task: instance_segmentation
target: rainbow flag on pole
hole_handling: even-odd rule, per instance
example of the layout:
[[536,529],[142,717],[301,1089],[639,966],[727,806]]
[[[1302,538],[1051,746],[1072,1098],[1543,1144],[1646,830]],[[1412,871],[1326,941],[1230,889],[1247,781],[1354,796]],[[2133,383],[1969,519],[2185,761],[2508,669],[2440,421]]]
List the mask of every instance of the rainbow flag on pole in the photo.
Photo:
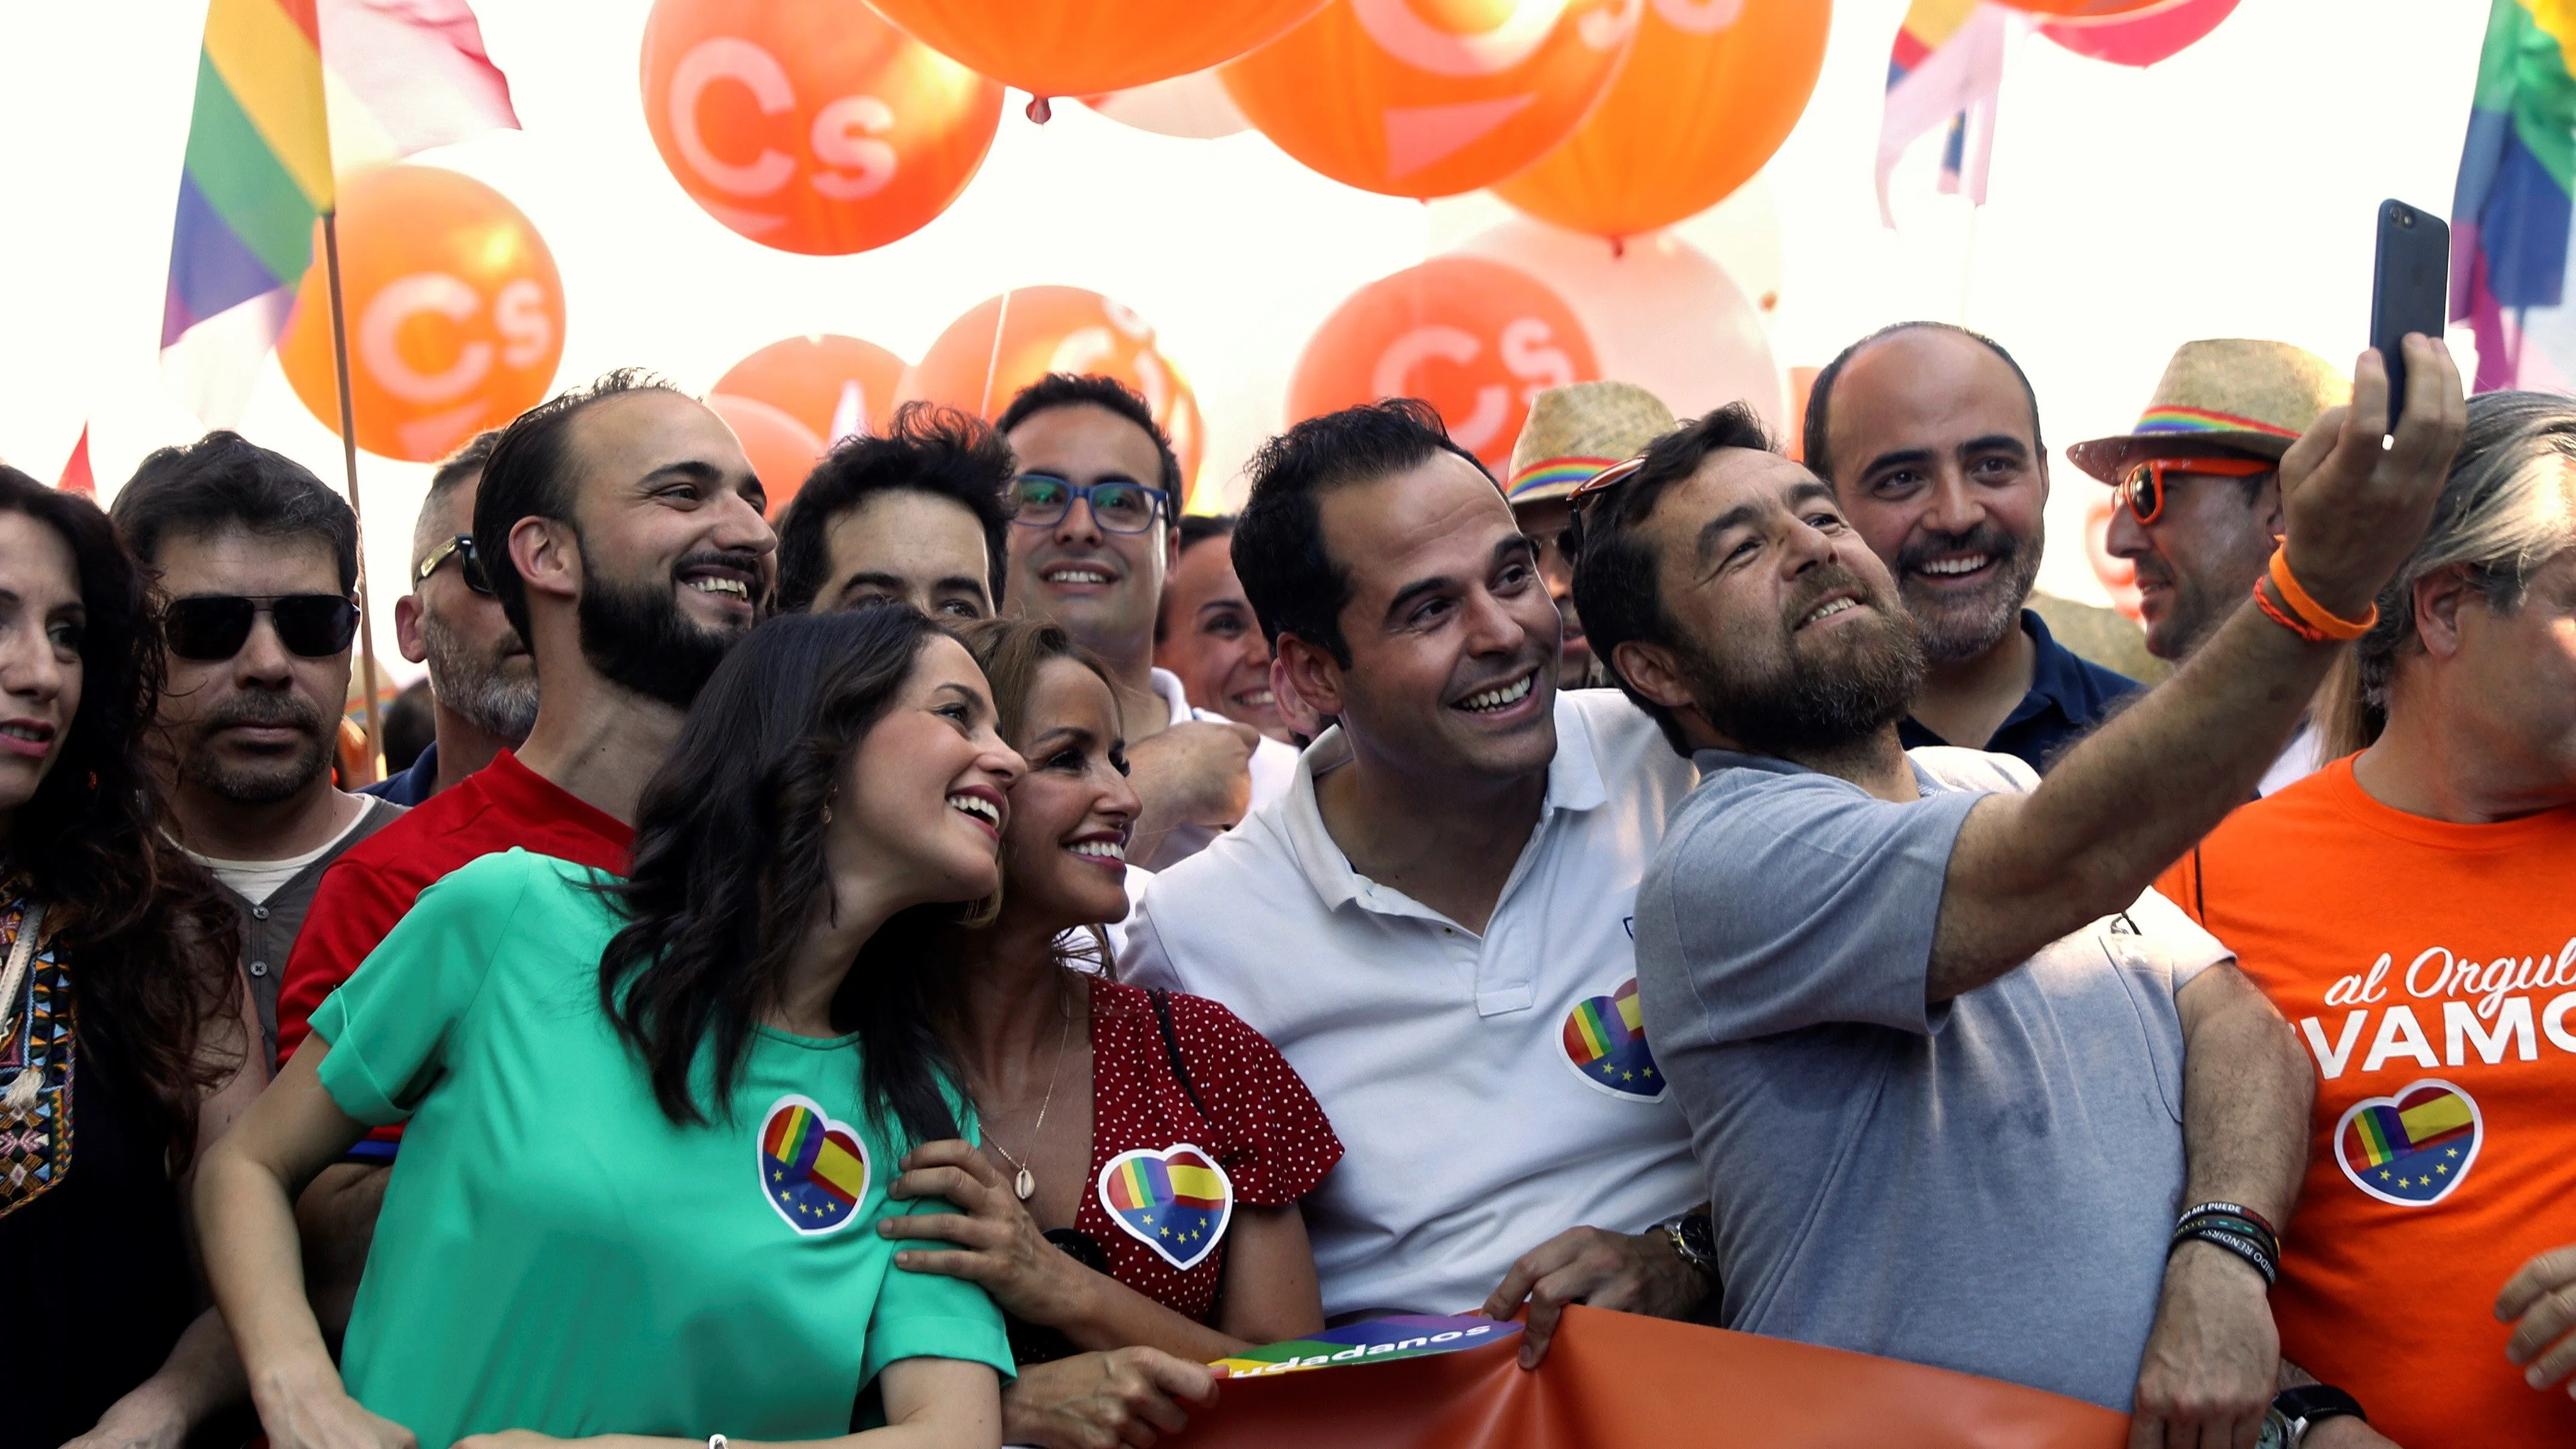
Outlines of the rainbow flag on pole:
[[162,339],[165,380],[202,420],[220,424],[237,418],[248,396],[257,361],[277,340],[312,255],[315,221],[334,204],[334,186],[315,0],[210,0],[175,224]]
[[1944,194],[1967,194],[1975,205],[1984,204],[2009,16],[2006,7],[1978,0],[1912,0],[1892,45],[1876,174],[1877,193],[1884,225],[1894,226],[1887,189],[1895,166],[1914,140],[1947,122],[1940,189]]
[[490,61],[468,0],[210,0],[174,233],[162,341],[165,380],[201,420],[221,426],[239,417],[263,357],[279,337],[313,255],[315,221],[335,205],[335,172],[386,162],[493,128],[517,128],[505,75]]
[[2576,0],[2493,0],[2454,202],[2451,321],[2470,321],[2478,350],[2477,391],[2517,387],[2576,391],[2576,317],[2566,308],[2571,217],[2576,213],[2576,72],[2568,50],[2576,40]]

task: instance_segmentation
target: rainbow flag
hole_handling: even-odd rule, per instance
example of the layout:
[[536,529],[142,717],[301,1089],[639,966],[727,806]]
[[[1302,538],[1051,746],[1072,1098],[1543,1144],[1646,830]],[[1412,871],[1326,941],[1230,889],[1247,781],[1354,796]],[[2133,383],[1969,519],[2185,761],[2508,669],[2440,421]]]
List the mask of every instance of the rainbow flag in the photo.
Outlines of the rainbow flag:
[[1883,224],[1895,225],[1887,191],[1893,170],[1911,143],[1935,127],[1947,123],[1940,188],[1944,194],[1967,194],[1977,206],[1985,202],[1997,101],[2010,14],[2006,7],[1983,0],[1912,0],[1892,46],[1875,177]]
[[246,401],[258,359],[279,336],[312,253],[315,221],[333,206],[335,193],[315,0],[210,0],[176,216],[162,340],[165,379],[201,419],[218,424],[236,419]]
[[2576,199],[2576,70],[2568,50],[2576,38],[2576,0],[2493,0],[2453,207],[2451,320],[2471,322],[2479,356],[2475,389],[2524,388],[2576,391],[2576,318],[2565,308],[2571,224]]
[[335,205],[335,173],[390,161],[496,127],[517,127],[505,76],[491,63],[467,0],[210,0],[176,217],[162,339],[165,381],[201,420],[220,426],[239,418],[263,357],[282,331],[314,251],[315,222]]

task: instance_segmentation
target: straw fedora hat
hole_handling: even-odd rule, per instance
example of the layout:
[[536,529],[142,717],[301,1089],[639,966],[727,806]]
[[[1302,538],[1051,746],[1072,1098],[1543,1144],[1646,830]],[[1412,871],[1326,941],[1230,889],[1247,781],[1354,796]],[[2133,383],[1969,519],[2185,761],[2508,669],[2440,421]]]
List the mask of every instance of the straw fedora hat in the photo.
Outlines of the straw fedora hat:
[[1543,391],[1534,399],[1513,451],[1505,491],[1513,505],[1563,498],[1594,474],[1643,450],[1650,442],[1677,426],[1673,413],[1657,396],[1629,382],[1609,380],[1576,383]]
[[2350,401],[2350,382],[2322,358],[2286,343],[2246,339],[2187,341],[2173,355],[2136,427],[2128,434],[2073,443],[2066,456],[2086,473],[2106,483],[2116,483],[2124,461],[2143,449],[2169,449],[2187,455],[2229,451],[2277,460],[2323,411]]

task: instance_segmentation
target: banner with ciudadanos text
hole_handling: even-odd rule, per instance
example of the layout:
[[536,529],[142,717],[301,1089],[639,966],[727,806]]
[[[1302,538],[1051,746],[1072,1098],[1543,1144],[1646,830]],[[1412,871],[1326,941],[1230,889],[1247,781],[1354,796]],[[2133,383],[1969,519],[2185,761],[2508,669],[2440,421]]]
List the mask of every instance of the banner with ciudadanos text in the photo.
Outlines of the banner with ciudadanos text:
[[2038,1390],[1904,1362],[1577,1306],[1568,1310],[1544,1363],[1528,1372],[1517,1365],[1517,1325],[1498,1325],[1490,1347],[1476,1346],[1450,1321],[1449,1353],[1420,1354],[1415,1337],[1373,1363],[1368,1346],[1336,1344],[1337,1337],[1370,1338],[1364,1331],[1328,1330],[1295,1365],[1228,1360],[1219,1399],[1172,1442],[1184,1449],[1633,1449],[1643,1446],[1690,1446],[1699,1449],[2037,1449],[2118,1449],[2127,1442],[2127,1416]]

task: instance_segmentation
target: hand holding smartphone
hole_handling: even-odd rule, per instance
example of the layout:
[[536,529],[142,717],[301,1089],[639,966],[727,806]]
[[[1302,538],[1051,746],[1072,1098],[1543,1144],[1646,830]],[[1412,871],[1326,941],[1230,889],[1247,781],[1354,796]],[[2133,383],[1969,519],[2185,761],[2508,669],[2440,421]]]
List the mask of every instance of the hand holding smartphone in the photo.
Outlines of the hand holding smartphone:
[[2412,331],[2439,341],[2444,333],[2448,299],[2449,234],[2447,224],[2438,216],[2390,198],[2379,206],[2369,345],[2378,351],[2387,370],[2391,415],[2387,420],[2387,433],[2394,435],[2408,386],[2402,339]]

